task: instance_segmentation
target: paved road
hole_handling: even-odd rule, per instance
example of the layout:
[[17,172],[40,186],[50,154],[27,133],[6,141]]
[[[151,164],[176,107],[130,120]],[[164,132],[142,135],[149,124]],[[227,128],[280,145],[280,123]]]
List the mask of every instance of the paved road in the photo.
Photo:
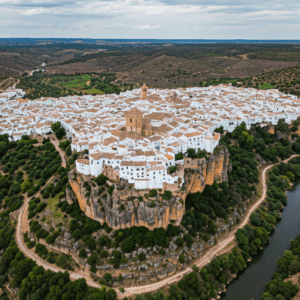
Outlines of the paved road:
[[[26,257],[28,257],[36,261],[38,265],[40,265],[47,269],[57,272],[63,270],[56,266],[48,263],[43,260],[32,251],[27,248],[24,242],[22,234],[22,223],[27,222],[27,213],[28,201],[32,198],[26,198],[22,207],[18,218],[18,222],[16,230],[16,238],[18,246],[22,250]],[[140,286],[134,286],[126,288],[124,293],[118,293],[119,298],[121,299],[126,296],[134,295],[143,293],[152,292],[161,288],[166,285],[169,285],[178,281],[183,278],[184,275],[193,271],[190,267],[180,272],[158,282],[152,284]],[[194,262],[200,269],[208,263],[224,249],[227,245],[235,240],[235,235],[236,230],[233,230],[226,238],[214,246],[205,254],[196,261]],[[261,181],[263,185],[262,197],[250,208],[241,224],[237,228],[242,228],[248,223],[251,213],[256,210],[265,199],[267,190],[266,181],[266,172],[276,164],[267,167],[263,170]],[[70,279],[74,280],[80,278],[85,278],[89,285],[95,287],[99,287],[101,286],[94,282],[88,274],[81,272],[70,272]],[[294,157],[298,156],[300,155],[294,155],[283,162],[287,162]],[[46,185],[54,178],[52,177],[47,183]]]

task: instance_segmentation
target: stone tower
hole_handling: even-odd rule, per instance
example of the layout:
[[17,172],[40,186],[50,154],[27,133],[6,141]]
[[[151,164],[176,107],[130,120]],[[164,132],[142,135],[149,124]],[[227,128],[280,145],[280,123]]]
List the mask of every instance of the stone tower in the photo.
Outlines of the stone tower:
[[147,94],[148,88],[145,83],[144,83],[142,87],[141,86],[141,91],[140,98],[141,100],[145,100],[147,98]]
[[135,132],[139,134],[142,134],[142,130],[143,114],[141,111],[136,108],[134,108],[126,114],[126,130],[129,131]]

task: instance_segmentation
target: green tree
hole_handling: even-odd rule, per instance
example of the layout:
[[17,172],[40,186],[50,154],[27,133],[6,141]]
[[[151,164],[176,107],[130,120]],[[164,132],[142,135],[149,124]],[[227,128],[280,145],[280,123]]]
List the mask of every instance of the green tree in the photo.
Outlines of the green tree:
[[52,131],[55,133],[61,128],[61,123],[59,122],[55,122],[57,123],[53,123],[51,126]]
[[142,252],[142,253],[139,254],[138,257],[140,261],[145,261],[146,259],[146,254]]
[[122,251],[126,252],[124,253],[129,253],[133,251],[135,248],[135,244],[133,239],[131,238],[133,237],[130,237],[126,238],[122,241],[121,246]]
[[2,157],[6,154],[8,147],[7,149],[7,144],[4,142],[0,142],[0,157]]
[[111,282],[112,280],[112,275],[110,273],[106,273],[103,275],[103,279],[107,282]]
[[79,257],[82,258],[87,258],[87,253],[85,249],[83,248],[81,249],[80,249],[79,253]]
[[71,156],[72,152],[71,150],[71,146],[70,146],[66,148],[65,153],[68,157]]

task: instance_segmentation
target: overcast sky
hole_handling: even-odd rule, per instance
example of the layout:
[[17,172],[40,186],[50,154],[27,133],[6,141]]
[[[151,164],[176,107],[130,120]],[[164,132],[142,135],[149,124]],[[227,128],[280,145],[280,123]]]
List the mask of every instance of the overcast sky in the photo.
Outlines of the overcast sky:
[[214,39],[300,39],[300,0],[249,0],[245,1],[227,0],[140,0],[109,0],[105,1],[97,0],[0,0],[0,37],[45,37],[98,38],[127,38]]

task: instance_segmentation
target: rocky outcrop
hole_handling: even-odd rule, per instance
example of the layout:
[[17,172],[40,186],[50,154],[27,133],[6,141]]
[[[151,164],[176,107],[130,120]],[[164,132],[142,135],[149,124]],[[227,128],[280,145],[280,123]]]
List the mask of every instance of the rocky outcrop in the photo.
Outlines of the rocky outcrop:
[[67,186],[66,191],[66,196],[67,202],[68,204],[72,204],[74,199],[74,195],[72,189],[69,189]]
[[212,185],[215,181],[219,183],[228,181],[228,174],[229,156],[228,149],[224,146],[220,146],[216,148],[216,150],[213,155],[211,155],[207,161],[205,158],[197,159],[193,159],[185,158],[185,169],[184,178],[187,188],[186,194],[199,192],[203,191],[206,185]]
[[[204,158],[200,159],[185,159],[184,171],[185,189],[180,191],[173,192],[173,197],[169,200],[164,200],[162,195],[158,195],[153,198],[149,198],[144,195],[148,191],[138,191],[133,189],[126,181],[122,180],[117,184],[111,193],[110,182],[100,187],[92,180],[92,177],[77,173],[74,168],[69,174],[69,182],[76,197],[82,211],[89,217],[100,222],[102,225],[105,221],[112,229],[129,228],[135,226],[144,226],[151,230],[161,227],[165,228],[171,223],[175,225],[179,225],[183,216],[185,208],[184,202],[188,193],[202,192],[206,184],[212,185],[215,181],[220,183],[227,180],[227,170],[229,158],[227,147],[218,147],[214,154],[210,156],[208,160]],[[66,194],[68,202],[74,200],[69,189]]]
[[[131,196],[130,189],[127,193],[127,199],[120,200],[120,193],[117,189],[121,186],[117,185],[111,196],[108,192],[109,185],[99,187],[92,181],[90,177],[79,174],[72,170],[69,174],[69,182],[83,212],[89,217],[98,221],[102,224],[105,222],[113,229],[128,228],[135,226],[144,226],[151,230],[161,227],[166,228],[171,222],[175,225],[180,223],[184,212],[184,205],[179,196],[175,195],[169,200],[163,200],[162,196],[158,195],[154,198],[147,199],[141,196]],[[90,192],[86,190],[87,185],[91,187]]]

